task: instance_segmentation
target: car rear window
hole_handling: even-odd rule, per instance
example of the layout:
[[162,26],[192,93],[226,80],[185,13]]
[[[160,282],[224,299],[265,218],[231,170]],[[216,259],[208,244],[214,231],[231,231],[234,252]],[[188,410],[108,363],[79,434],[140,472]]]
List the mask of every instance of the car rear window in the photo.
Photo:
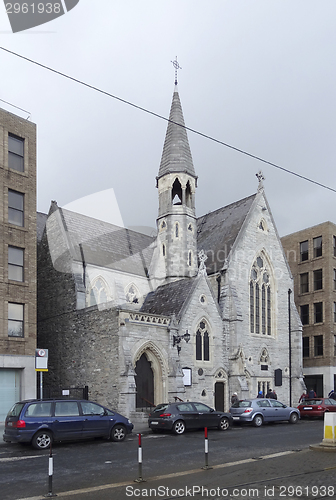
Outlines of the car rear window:
[[[181,412],[190,412],[194,411],[192,404],[188,403],[184,403],[177,405],[177,409]],[[198,410],[201,411],[205,411],[203,410]]]
[[269,401],[265,400],[259,400],[261,401],[257,401],[257,405],[260,407],[269,407],[271,406]]
[[153,413],[157,413],[160,412],[160,413],[168,408],[169,404],[161,404],[154,408]]
[[9,412],[8,411],[7,417],[18,417],[21,411],[24,406],[24,403],[16,403],[16,405],[15,403]]
[[[105,412],[104,408],[99,405],[92,402],[86,401],[85,402],[81,402],[82,410],[83,415],[103,415],[106,413]],[[111,411],[110,414],[112,413]]]
[[36,403],[30,404],[26,410],[25,415],[27,417],[46,417],[51,416],[51,402],[40,402]]
[[304,403],[305,407],[307,405],[319,405],[323,403],[323,402],[320,398],[320,400],[315,399],[313,400],[306,400]]
[[251,401],[238,401],[231,406],[234,408],[244,408],[251,407],[252,405]]
[[58,416],[79,416],[79,411],[77,402],[67,401],[63,401],[61,402],[56,402],[55,409],[55,417]]

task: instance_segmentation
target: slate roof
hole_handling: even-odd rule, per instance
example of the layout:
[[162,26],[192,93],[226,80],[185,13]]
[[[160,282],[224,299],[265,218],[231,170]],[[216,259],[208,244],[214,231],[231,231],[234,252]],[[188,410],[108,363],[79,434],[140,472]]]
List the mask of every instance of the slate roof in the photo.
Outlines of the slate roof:
[[48,216],[49,215],[39,212],[37,212],[37,241],[40,242],[42,238],[46,223]]
[[228,257],[232,247],[255,199],[256,194],[250,196],[201,217],[197,218],[197,240],[198,252],[202,250],[208,255],[208,260],[206,261],[207,273],[210,274],[217,272],[223,267],[225,260]]
[[[185,172],[196,178],[192,157],[185,126],[182,108],[177,88],[176,87],[173,96],[168,124],[166,134],[158,177],[159,178],[168,173],[175,172]],[[177,125],[175,123],[183,125],[184,126]]]
[[180,316],[184,304],[190,295],[195,284],[196,277],[194,278],[186,278],[158,287],[155,291],[148,294],[140,310],[141,312],[151,314],[169,316],[175,314],[176,318]]
[[82,261],[80,246],[81,245],[86,264],[96,265],[137,275],[146,276],[151,260],[154,249],[154,245],[155,237],[148,236],[128,229],[119,227],[96,219],[63,209],[59,209],[61,215],[72,257],[76,260]]

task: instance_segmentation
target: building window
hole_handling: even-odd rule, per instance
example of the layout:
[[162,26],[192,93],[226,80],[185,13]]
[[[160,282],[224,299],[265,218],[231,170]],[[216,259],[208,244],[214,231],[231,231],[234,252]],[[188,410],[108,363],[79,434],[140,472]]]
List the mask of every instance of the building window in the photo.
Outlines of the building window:
[[165,258],[166,255],[166,249],[164,243],[162,246],[162,253]]
[[333,320],[336,324],[336,302],[334,302],[333,305]]
[[333,290],[335,290],[336,292],[336,269],[334,269],[333,272]]
[[188,266],[191,266],[192,264],[192,253],[193,252],[189,251],[188,258]]
[[333,236],[333,254],[335,258],[336,256],[336,236]]
[[8,167],[15,170],[22,172],[24,171],[24,139],[10,135],[8,135]]
[[177,222],[175,225],[175,237],[178,238],[179,236],[179,225]]
[[314,356],[323,356],[323,335],[317,335],[319,336],[314,336]]
[[24,280],[24,249],[10,246],[8,248],[8,279],[23,282]]
[[15,303],[8,303],[8,337],[24,337],[24,305]]
[[261,392],[263,397],[266,397],[266,395],[271,387],[271,381],[269,380],[259,380],[258,383],[258,393]]
[[196,332],[196,360],[209,361],[210,357],[209,340],[209,334],[206,322],[203,319],[199,324],[198,328]]
[[24,225],[24,194],[12,190],[8,190],[8,222],[15,225],[23,227]]
[[309,323],[309,305],[308,304],[300,306],[300,311],[301,321],[303,325],[308,325]]
[[87,305],[88,307],[101,304],[104,304],[111,300],[112,300],[109,293],[109,289],[107,285],[103,279],[97,278],[91,285],[87,298]]
[[182,205],[182,188],[181,184],[177,178],[176,178],[173,184],[172,191],[172,204],[175,205]]
[[322,256],[322,236],[320,236],[313,239],[313,240],[314,258]]
[[303,357],[305,358],[309,357],[309,337],[303,337],[302,342],[303,340]]
[[323,321],[323,303],[321,302],[317,303],[314,303],[314,323],[322,323]]
[[307,273],[303,273],[301,274],[300,275],[300,294],[309,292],[309,274]]
[[314,271],[314,290],[321,290],[322,288],[322,269],[320,269]]
[[307,240],[300,243],[300,260],[301,262],[309,260],[308,259],[308,240]]
[[336,356],[336,335],[334,335],[334,356]]
[[250,332],[258,334],[268,335],[272,335],[272,318],[271,313],[272,299],[270,279],[269,273],[263,259],[259,256],[254,263],[251,271],[250,280]]
[[133,283],[129,285],[126,290],[126,301],[130,303],[139,303],[140,294],[138,289]]

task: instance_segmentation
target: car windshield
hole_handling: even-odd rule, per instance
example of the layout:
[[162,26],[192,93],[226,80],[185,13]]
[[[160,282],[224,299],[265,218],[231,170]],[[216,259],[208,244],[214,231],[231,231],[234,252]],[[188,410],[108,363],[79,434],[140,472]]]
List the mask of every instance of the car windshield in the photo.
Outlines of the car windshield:
[[18,417],[24,405],[24,403],[16,403],[16,405],[15,403],[9,412],[8,411],[7,417]]
[[306,400],[304,403],[304,405],[319,405],[323,403],[323,402],[320,398],[319,400],[315,399],[313,400]]
[[242,408],[251,407],[251,401],[238,401],[231,406],[234,408]]
[[155,413],[160,412],[160,413],[168,408],[169,404],[161,404],[157,406],[153,411],[153,413]]

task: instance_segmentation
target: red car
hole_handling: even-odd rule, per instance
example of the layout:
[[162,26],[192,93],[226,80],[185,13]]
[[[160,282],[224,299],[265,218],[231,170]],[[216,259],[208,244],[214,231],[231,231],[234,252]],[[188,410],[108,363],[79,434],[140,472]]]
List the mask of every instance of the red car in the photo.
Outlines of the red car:
[[300,414],[301,418],[304,417],[319,417],[323,418],[325,412],[336,412],[336,400],[329,398],[316,398],[302,401],[298,407]]

